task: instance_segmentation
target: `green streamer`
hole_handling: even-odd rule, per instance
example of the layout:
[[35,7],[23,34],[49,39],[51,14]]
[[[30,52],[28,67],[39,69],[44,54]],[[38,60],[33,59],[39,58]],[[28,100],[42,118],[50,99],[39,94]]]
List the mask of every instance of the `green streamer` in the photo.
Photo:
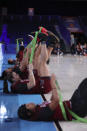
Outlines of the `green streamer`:
[[35,46],[35,45],[37,41],[38,32],[36,32],[35,35],[35,37],[32,42],[32,47],[33,45],[31,54],[30,58],[29,63],[32,63],[34,54]]
[[[32,40],[27,46],[26,48],[32,48],[33,46],[33,42],[32,44],[33,40]],[[40,33],[43,27],[40,27],[39,31]],[[37,30],[36,32],[38,32]],[[33,37],[33,39],[34,39],[34,38]]]
[[57,80],[55,81],[58,92],[59,98],[59,103],[63,116],[66,121],[68,120],[67,117],[65,109],[62,101],[62,97],[59,89],[58,88],[58,84]]
[[[74,118],[77,120],[71,120],[74,122],[80,122],[87,123],[87,119],[85,119],[81,117],[80,117],[69,109],[67,105],[65,104],[66,107],[69,112],[73,117]],[[59,102],[60,106],[63,116],[66,121],[68,120],[66,114],[64,106],[62,100],[62,96],[60,91],[57,87],[59,96]],[[56,81],[56,85],[58,88],[58,83],[56,79],[55,83]]]
[[67,109],[69,112],[73,117],[74,118],[77,120],[71,120],[74,122],[78,122],[87,123],[87,119],[80,117],[69,109],[66,104]]
[[32,50],[29,63],[32,63],[34,54],[36,42],[37,42],[38,33],[41,32],[42,26],[39,31],[40,32],[35,32],[35,36],[33,40],[32,41]]
[[[26,48],[34,48],[34,45],[33,44],[36,44],[37,41],[37,38],[34,37],[33,40],[29,43]],[[39,29],[39,32],[37,31],[35,32],[35,35],[37,33],[37,36],[36,37],[37,37],[39,32],[41,32],[42,29],[43,27],[42,27]],[[26,57],[26,52],[24,53],[24,57]],[[32,49],[32,52],[34,51],[34,49]],[[29,57],[30,57],[30,54],[29,54]],[[31,56],[31,58],[34,56]],[[32,53],[31,54],[32,55]],[[34,55],[34,54],[33,54]]]

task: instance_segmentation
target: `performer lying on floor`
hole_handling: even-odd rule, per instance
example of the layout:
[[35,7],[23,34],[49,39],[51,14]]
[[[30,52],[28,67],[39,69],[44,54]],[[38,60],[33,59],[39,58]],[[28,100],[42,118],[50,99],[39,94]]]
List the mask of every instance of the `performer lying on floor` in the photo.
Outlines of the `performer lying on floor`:
[[[31,103],[21,105],[18,110],[18,114],[19,118],[26,120],[37,121],[51,121],[62,120],[60,121],[64,120],[64,117],[63,117],[59,102],[59,97],[58,95],[56,86],[55,81],[56,79],[54,73],[51,77],[52,96],[51,101],[46,101],[39,105],[35,105],[37,104],[31,102]],[[81,117],[85,117],[87,114],[87,78],[83,80],[70,99],[71,100],[63,101],[63,102],[67,116],[67,117],[70,122],[73,118],[71,114],[69,112],[67,108],[68,107],[70,109],[79,116]]]
[[[9,68],[4,71],[3,72],[1,77],[0,78],[2,80],[5,78],[3,77],[7,75],[8,77],[8,81],[9,79],[9,78],[14,68],[19,67],[21,71],[25,72],[26,69],[25,68],[27,67],[28,63],[26,60],[27,59],[27,55],[25,58],[25,53],[27,49],[29,50],[29,53],[31,53],[31,49],[30,48],[25,48],[23,52],[23,50],[18,52],[21,52],[17,54],[19,54],[18,57],[18,58],[15,64],[17,64],[13,67]],[[38,39],[38,43],[37,41],[36,47],[37,49],[37,44],[42,41],[40,40],[44,40],[45,36],[46,38],[47,36],[42,34],[41,36],[39,33]],[[32,41],[33,38],[34,37],[30,35]],[[9,60],[9,61],[13,63],[13,60]],[[50,56],[50,49],[48,49],[49,53]],[[20,49],[21,49],[21,48],[20,47]],[[22,49],[23,49],[23,48],[22,47]],[[51,48],[51,50],[52,50],[52,49]],[[28,55],[28,57],[29,57],[29,56]],[[19,60],[19,58],[20,58],[20,59]],[[27,62],[27,63],[26,64],[26,62]],[[25,78],[25,77],[24,76],[24,78]]]
[[[52,50],[55,45],[54,37],[52,37],[51,41],[50,39],[50,44],[48,44],[48,48],[46,48],[46,42],[43,42],[47,40],[47,36],[43,34],[40,34],[39,38],[40,38],[41,41],[40,41],[42,44],[38,46],[40,47],[36,48],[34,60],[33,62],[34,66],[34,74],[36,82],[36,86],[34,87],[30,90],[28,89],[27,91],[25,81],[21,83],[21,80],[19,84],[16,82],[12,84],[11,89],[13,93],[22,93],[26,94],[26,93],[30,94],[35,93],[47,93],[51,90],[50,81],[50,77],[47,65],[46,63],[48,59],[48,57],[50,57]],[[24,78],[23,77],[23,76],[27,76],[26,75],[26,71],[23,72],[19,71],[22,70],[24,66],[25,65],[27,65],[29,60],[28,60],[29,56],[28,54],[30,52],[27,51],[30,51],[30,49],[26,51],[29,52],[27,53],[26,58],[23,60],[28,62],[24,62],[24,63],[25,64],[20,64],[20,69],[13,69],[13,72],[16,72],[18,75],[18,72],[21,72],[21,74],[22,74],[20,79]],[[6,91],[4,89],[4,93],[5,92],[8,92],[6,88]],[[21,66],[23,65],[23,67]],[[24,72],[25,74],[25,75],[24,75]],[[22,86],[22,90],[21,88]]]
[[[12,75],[13,73],[13,79],[14,81],[12,85],[11,86],[11,92],[14,93],[30,94],[35,93],[49,93],[47,92],[51,91],[50,78],[50,74],[48,68],[47,63],[46,63],[48,59],[48,54],[46,46],[46,42],[42,42],[42,45],[41,43],[35,52],[35,55],[33,63],[34,67],[34,70],[33,70],[36,83],[36,85],[31,88],[29,87],[28,89],[27,84],[28,81],[22,79],[21,81],[21,79],[23,76],[23,72],[20,71],[19,68],[14,69]],[[6,93],[7,92],[8,94],[8,91],[6,87],[4,87],[4,93]],[[29,74],[30,76],[30,73],[28,73]],[[29,80],[29,75],[28,77]],[[27,51],[28,53],[28,50]]]

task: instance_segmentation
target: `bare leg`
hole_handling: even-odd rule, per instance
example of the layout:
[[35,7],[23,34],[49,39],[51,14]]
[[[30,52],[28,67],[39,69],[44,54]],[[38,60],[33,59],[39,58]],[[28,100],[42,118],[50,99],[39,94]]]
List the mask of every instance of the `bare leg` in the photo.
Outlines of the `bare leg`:
[[48,58],[50,58],[51,53],[53,49],[52,47],[48,47],[47,49],[48,53]]
[[41,53],[39,57],[39,62],[40,68],[39,66],[38,71],[40,76],[50,76],[50,75],[47,64],[46,63],[48,59],[48,52],[46,46],[46,44],[42,44],[41,47]]
[[24,68],[26,68],[29,62],[29,55],[31,51],[31,49],[28,49],[26,52],[26,56],[24,55],[23,59],[20,64],[20,68],[21,72]]

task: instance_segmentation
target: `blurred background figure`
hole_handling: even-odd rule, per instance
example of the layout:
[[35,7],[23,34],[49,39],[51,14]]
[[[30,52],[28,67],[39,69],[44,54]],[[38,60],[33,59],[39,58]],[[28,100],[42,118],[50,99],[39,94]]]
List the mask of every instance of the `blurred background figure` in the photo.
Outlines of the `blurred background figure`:
[[75,39],[73,34],[71,34],[70,38],[71,36],[71,54],[74,55],[75,53]]

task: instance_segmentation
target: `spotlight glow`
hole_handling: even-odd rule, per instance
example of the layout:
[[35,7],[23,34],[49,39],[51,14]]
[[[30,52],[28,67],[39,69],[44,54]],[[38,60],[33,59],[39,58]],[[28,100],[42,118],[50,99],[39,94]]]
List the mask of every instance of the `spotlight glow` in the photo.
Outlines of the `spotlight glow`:
[[9,117],[7,115],[7,110],[4,104],[2,103],[0,107],[0,122],[3,122],[4,119]]
[[1,70],[2,70],[3,58],[2,45],[2,43],[0,43],[0,77],[2,72]]
[[2,43],[0,43],[0,61],[3,60],[3,56],[2,49]]

